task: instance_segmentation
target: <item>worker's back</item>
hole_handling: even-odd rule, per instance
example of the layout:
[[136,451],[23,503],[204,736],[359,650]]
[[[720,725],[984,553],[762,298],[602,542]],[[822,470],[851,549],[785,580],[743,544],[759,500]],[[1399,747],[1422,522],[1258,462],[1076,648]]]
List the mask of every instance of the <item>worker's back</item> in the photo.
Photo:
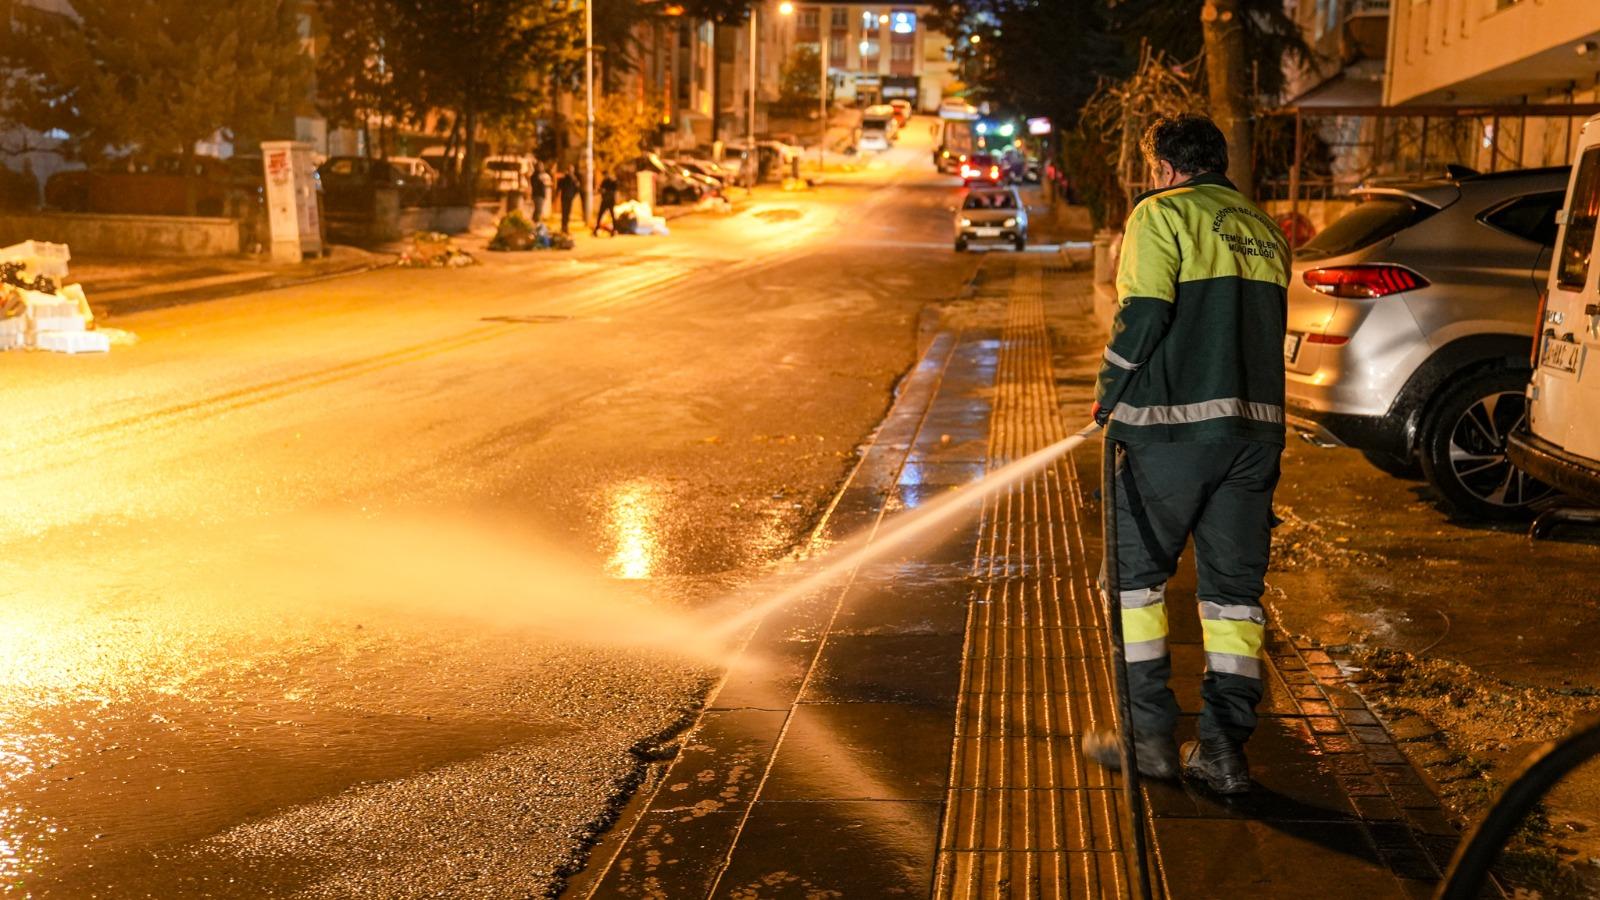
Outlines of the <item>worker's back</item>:
[[1281,350],[1286,326],[1286,294],[1290,263],[1287,242],[1275,224],[1219,175],[1210,174],[1142,196],[1129,217],[1117,282],[1119,305],[1150,299],[1169,303],[1170,325],[1146,362],[1131,374],[1112,412],[1111,436],[1128,442],[1161,442],[1237,438],[1283,443],[1284,362]]

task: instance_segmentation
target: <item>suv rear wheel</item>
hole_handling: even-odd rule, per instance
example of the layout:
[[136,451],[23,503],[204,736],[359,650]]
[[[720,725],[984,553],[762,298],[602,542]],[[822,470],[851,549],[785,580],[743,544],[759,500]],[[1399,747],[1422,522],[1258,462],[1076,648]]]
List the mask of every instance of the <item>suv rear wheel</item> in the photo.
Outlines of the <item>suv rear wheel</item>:
[[1419,448],[1424,474],[1451,510],[1470,517],[1505,521],[1529,518],[1532,504],[1551,495],[1554,490],[1517,469],[1505,455],[1507,435],[1525,422],[1527,413],[1525,393],[1527,370],[1497,368],[1468,375],[1440,396],[1432,411]]

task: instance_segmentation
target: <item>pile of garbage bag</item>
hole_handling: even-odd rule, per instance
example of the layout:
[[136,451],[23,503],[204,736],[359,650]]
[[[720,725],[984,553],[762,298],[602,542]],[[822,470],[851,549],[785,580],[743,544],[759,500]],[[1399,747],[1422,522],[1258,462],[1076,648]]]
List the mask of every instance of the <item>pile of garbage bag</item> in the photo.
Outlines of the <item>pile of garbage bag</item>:
[[650,206],[638,201],[631,200],[618,204],[615,208],[616,234],[653,235],[665,236],[670,233],[665,218],[654,214]]
[[523,251],[543,249],[572,250],[574,243],[570,235],[553,233],[543,222],[534,223],[521,209],[512,211],[501,218],[496,227],[496,233],[487,246],[490,251]]
[[94,318],[80,284],[62,284],[68,273],[69,249],[66,245],[31,240],[0,249],[0,350],[33,349],[67,353],[108,352],[110,347],[109,336],[94,329]]
[[400,266],[422,268],[464,267],[475,264],[476,260],[467,252],[458,248],[450,236],[439,232],[430,232],[420,231],[413,234],[411,247],[402,253],[398,262]]

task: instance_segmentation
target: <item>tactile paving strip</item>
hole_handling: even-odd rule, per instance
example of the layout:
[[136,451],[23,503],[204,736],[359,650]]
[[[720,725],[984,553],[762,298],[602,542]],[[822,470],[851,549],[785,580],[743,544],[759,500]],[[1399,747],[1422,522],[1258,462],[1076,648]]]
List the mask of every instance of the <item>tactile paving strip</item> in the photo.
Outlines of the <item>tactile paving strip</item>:
[[[1121,794],[1116,777],[1082,760],[1077,738],[1086,731],[1112,727],[1111,671],[1103,650],[1102,623],[1080,516],[1082,488],[1071,459],[1065,457],[986,504],[974,572],[982,594],[969,610],[950,787],[942,830],[935,893],[936,898],[1091,898],[1125,896],[1127,879],[1121,839]],[[991,470],[1069,436],[1056,401],[1040,270],[1008,259],[993,265],[1007,267],[1008,309],[1000,347],[989,448]]]

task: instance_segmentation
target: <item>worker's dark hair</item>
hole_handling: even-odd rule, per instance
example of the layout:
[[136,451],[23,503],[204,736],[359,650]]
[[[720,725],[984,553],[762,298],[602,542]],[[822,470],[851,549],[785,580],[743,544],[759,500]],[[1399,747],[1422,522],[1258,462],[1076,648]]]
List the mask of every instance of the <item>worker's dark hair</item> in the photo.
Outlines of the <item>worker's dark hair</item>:
[[1140,148],[1147,164],[1153,167],[1161,160],[1169,162],[1179,174],[1190,176],[1213,172],[1226,172],[1228,165],[1228,149],[1225,137],[1210,118],[1196,113],[1159,117],[1146,129],[1140,143]]

